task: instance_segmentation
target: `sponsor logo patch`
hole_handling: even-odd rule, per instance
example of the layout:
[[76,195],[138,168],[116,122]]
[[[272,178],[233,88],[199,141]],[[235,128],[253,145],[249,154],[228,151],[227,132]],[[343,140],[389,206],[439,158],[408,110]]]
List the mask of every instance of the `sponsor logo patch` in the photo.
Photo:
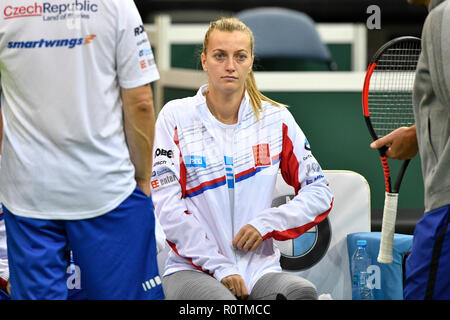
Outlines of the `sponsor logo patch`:
[[258,144],[260,145],[252,146],[255,165],[255,167],[268,166],[272,165],[271,164],[271,159],[270,155],[269,146],[268,144]]
[[159,156],[162,155],[160,156],[165,156],[169,158],[169,159],[172,158],[173,154],[173,151],[172,150],[168,150],[157,148],[155,151],[155,157]]
[[311,149],[310,144],[308,140],[306,140],[305,143],[304,148],[309,151],[311,151]]
[[206,168],[206,160],[204,156],[188,155],[190,156],[184,156],[184,160],[186,168],[187,167],[199,167]]
[[97,35],[92,34],[82,38],[58,39],[42,39],[35,41],[12,41],[8,42],[7,49],[39,49],[46,48],[65,47],[69,49],[72,49],[76,47],[84,45],[91,44],[94,39]]

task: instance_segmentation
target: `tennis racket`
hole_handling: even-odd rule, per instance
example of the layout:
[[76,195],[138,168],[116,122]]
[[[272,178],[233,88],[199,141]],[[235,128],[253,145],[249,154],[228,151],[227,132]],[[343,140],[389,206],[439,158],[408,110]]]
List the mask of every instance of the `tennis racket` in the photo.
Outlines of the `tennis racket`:
[[[421,41],[418,37],[405,36],[391,40],[378,49],[370,62],[366,73],[362,95],[363,114],[371,136],[375,141],[400,127],[409,127],[415,123],[413,111],[412,94],[416,68],[421,50]],[[398,199],[400,187],[403,177],[410,160],[404,160],[398,173],[394,186],[391,185],[391,173],[386,154],[388,147],[384,146],[379,149],[385,182],[385,197],[379,254],[377,259],[378,263],[392,263],[393,259],[392,255]]]

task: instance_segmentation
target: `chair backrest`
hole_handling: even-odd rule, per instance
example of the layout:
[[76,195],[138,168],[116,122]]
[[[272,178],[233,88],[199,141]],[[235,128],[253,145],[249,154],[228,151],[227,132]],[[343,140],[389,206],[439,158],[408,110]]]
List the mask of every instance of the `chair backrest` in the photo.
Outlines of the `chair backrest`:
[[[319,294],[330,293],[333,299],[352,299],[347,244],[347,234],[362,232],[370,232],[371,225],[370,188],[366,179],[361,175],[355,172],[346,170],[323,170],[324,174],[327,179],[334,198],[333,207],[327,218],[330,228],[315,228],[315,237],[311,240],[310,230],[296,239],[284,241],[275,241],[282,254],[280,261],[283,271],[295,274],[307,279],[316,285]],[[287,201],[295,195],[295,190],[285,182],[279,171],[274,192],[273,206],[278,206]],[[283,263],[288,259],[290,265],[297,265],[298,271],[291,269],[287,270]],[[305,251],[305,244],[310,244],[310,249]],[[326,239],[331,237],[328,244],[321,240]],[[305,265],[309,267],[304,269]]]
[[327,47],[322,41],[313,21],[309,16],[304,13],[289,9],[274,7],[263,7],[259,8],[249,9],[238,12],[235,17],[241,20],[252,30],[255,40],[254,56],[258,58],[298,58],[308,60],[319,61],[327,63],[331,71],[337,68]]

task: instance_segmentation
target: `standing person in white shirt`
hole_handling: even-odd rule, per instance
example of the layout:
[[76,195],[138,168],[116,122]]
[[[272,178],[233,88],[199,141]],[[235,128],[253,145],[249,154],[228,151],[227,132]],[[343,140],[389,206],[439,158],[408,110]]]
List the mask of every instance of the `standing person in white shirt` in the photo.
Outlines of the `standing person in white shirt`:
[[[309,143],[287,108],[264,96],[257,89],[253,73],[253,36],[251,30],[238,19],[225,18],[211,23],[204,40],[201,57],[203,69],[208,75],[208,84],[201,87],[195,96],[171,101],[163,107],[156,122],[152,186],[155,210],[171,248],[166,264],[163,282],[167,299],[289,299],[318,299],[314,284],[298,276],[282,272],[279,260],[280,253],[273,240],[294,239],[325,219],[331,210],[333,197],[320,166],[312,154]],[[273,193],[279,169],[286,182],[295,188],[296,195],[290,202],[276,208],[271,207]]]
[[164,298],[157,266],[153,206],[150,194],[151,158],[154,129],[154,113],[150,83],[159,78],[152,51],[139,14],[133,0],[88,1],[72,0],[64,2],[54,0],[29,2],[24,0],[2,1],[0,17],[0,68],[2,92],[1,99],[3,126],[2,168],[0,172],[0,187],[7,233],[9,267],[12,271],[10,280],[13,299],[67,299],[67,289],[65,281],[67,261],[64,257],[68,246],[73,252],[74,258],[82,271],[82,284],[88,299],[160,299]]

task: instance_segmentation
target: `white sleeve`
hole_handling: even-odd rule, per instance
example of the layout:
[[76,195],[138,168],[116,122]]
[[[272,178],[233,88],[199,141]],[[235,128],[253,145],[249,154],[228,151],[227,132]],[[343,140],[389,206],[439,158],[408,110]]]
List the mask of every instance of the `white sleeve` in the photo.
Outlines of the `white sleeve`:
[[151,180],[152,192],[152,197],[155,207],[155,211],[166,235],[167,241],[174,252],[188,261],[199,270],[206,272],[214,276],[219,281],[225,277],[234,274],[239,274],[238,270],[230,260],[219,252],[219,248],[215,242],[208,238],[205,231],[195,215],[188,211],[183,195],[186,189],[186,170],[178,144],[178,129],[175,124],[171,123],[166,111],[166,105],[160,113],[156,122],[155,133],[153,167],[153,176]]
[[149,83],[159,79],[159,75],[149,40],[139,13],[133,1],[129,0],[120,0],[119,3],[117,40],[116,53],[116,59],[119,83],[121,87],[126,89],[138,87]]
[[288,184],[294,187],[296,195],[291,201],[278,207],[270,208],[263,210],[249,223],[253,226],[260,232],[264,239],[272,237],[277,240],[286,240],[296,238],[326,218],[331,209],[333,201],[333,196],[319,164],[311,153],[311,148],[304,134],[289,111],[285,110],[284,114],[283,129],[283,140],[282,153],[280,163],[281,172],[284,179]]

